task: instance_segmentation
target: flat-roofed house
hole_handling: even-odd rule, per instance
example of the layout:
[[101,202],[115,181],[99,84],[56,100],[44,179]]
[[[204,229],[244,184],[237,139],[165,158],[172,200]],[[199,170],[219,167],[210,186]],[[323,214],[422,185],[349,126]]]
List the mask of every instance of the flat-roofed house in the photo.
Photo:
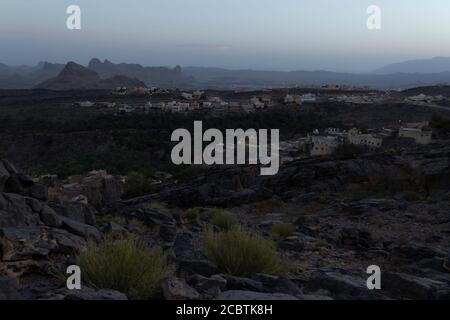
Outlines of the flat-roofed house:
[[401,127],[399,130],[399,137],[404,138],[409,138],[414,139],[416,143],[421,144],[427,144],[431,143],[432,137],[432,131],[430,130],[426,130],[422,129],[405,127]]
[[339,140],[337,137],[329,136],[312,136],[311,139],[312,147],[310,153],[311,156],[322,156],[331,154],[335,152],[339,145]]

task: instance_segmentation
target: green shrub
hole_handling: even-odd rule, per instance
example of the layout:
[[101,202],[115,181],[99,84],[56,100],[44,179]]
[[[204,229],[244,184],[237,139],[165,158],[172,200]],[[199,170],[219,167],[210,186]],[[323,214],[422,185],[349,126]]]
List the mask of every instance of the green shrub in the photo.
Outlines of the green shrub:
[[219,227],[220,229],[227,230],[228,230],[239,223],[236,217],[230,212],[224,210],[218,209],[213,209],[210,213],[210,222],[215,226]]
[[198,208],[191,208],[185,211],[187,212],[185,214],[186,218],[194,220],[195,219],[197,219],[200,213],[200,209]]
[[266,239],[260,235],[243,229],[239,227],[235,227],[229,230],[216,233],[211,229],[205,232],[203,236],[204,248],[206,256],[217,265],[225,273],[238,276],[248,276],[252,274],[259,273],[278,274],[282,272],[283,268],[275,247],[273,241]]
[[273,225],[271,229],[271,233],[272,239],[273,239],[277,241],[281,239],[286,238],[292,235],[295,230],[295,226],[293,224],[289,223],[278,223]]
[[151,178],[145,174],[140,172],[132,172],[127,175],[126,181],[124,187],[124,198],[126,199],[140,196],[145,195],[151,193],[154,188]]
[[117,240],[107,237],[98,245],[93,242],[89,242],[85,250],[81,252],[77,262],[83,273],[83,278],[88,285],[98,288],[104,288],[117,290],[126,293],[131,299],[150,299],[158,292],[162,281],[170,274],[171,269],[167,262],[167,256],[160,247],[149,248],[134,237],[128,237],[123,239]]

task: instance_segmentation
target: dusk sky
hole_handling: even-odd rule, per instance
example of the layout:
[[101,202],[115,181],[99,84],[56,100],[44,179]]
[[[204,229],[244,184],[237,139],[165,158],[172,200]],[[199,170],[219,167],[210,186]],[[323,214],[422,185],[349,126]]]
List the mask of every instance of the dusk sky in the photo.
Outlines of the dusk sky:
[[[70,60],[85,64],[93,57],[106,58],[114,62],[132,62],[151,65],[209,66],[231,68],[246,68],[270,70],[311,70],[324,69],[334,71],[362,72],[372,70],[389,63],[419,58],[430,58],[436,56],[450,56],[450,0],[277,0],[44,0],[34,1],[24,0],[0,0],[0,62],[8,64],[34,64],[40,61],[63,62]],[[80,5],[82,12],[82,30],[68,30],[66,26],[66,8],[72,4]],[[382,30],[367,30],[367,7],[374,3],[382,8]]]

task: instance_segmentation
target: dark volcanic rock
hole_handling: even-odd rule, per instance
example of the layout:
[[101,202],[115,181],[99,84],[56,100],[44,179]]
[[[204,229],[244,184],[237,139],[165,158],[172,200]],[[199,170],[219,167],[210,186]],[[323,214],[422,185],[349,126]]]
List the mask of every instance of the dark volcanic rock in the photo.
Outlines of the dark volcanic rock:
[[331,293],[333,298],[342,299],[367,299],[371,300],[376,299],[382,299],[383,296],[367,289],[366,280],[362,278],[340,273],[336,272],[321,272],[319,271],[308,281],[307,286],[309,290],[314,291],[326,289]]
[[62,221],[62,227],[72,233],[82,237],[86,239],[92,238],[93,239],[99,240],[101,238],[101,234],[99,230],[96,228],[92,226],[75,221],[70,219],[64,218]]
[[228,275],[224,275],[227,282],[227,290],[243,290],[247,291],[263,292],[265,291],[262,282],[254,279],[247,278]]
[[17,279],[12,277],[0,277],[0,301],[3,300],[15,300],[19,298],[19,284]]
[[448,284],[443,282],[401,273],[385,273],[382,277],[382,289],[390,292],[399,298],[421,299],[431,299],[442,289],[448,289]]
[[236,290],[232,290],[230,291],[226,291],[221,293],[215,300],[230,300],[241,301],[268,300],[297,300],[299,299],[292,295],[277,293],[265,293],[248,291]]
[[120,292],[114,290],[106,289],[101,289],[97,290],[87,287],[82,287],[82,290],[69,290],[65,288],[58,289],[53,291],[49,292],[37,297],[38,300],[92,300],[96,301],[101,300],[112,300],[117,301],[124,300],[128,300],[127,296]]
[[225,289],[227,284],[227,280],[223,276],[219,275],[214,275],[210,277],[206,277],[199,275],[192,275],[187,279],[187,283],[197,290],[200,293],[206,297],[210,298],[216,296]]
[[9,227],[30,226],[37,225],[41,223],[39,215],[40,205],[36,202],[31,199],[25,197],[20,195],[14,194],[4,193],[0,193],[0,227]]
[[61,204],[53,205],[53,208],[56,212],[59,215],[83,224],[95,225],[96,219],[96,212],[95,208],[90,205],[82,203],[76,202],[64,202]]
[[183,280],[174,277],[170,277],[170,278],[164,281],[162,285],[162,289],[163,295],[166,300],[191,300],[198,299],[200,295],[195,289],[191,287]]
[[119,209],[122,215],[130,219],[136,219],[141,221],[149,227],[152,228],[158,227],[159,231],[159,235],[164,242],[166,246],[170,246],[174,243],[177,233],[176,221],[173,217],[170,211],[166,210],[138,207],[124,207]]
[[186,272],[192,274],[197,274],[202,275],[208,277],[220,273],[218,267],[213,263],[207,260],[182,259],[177,259],[176,261],[181,271]]

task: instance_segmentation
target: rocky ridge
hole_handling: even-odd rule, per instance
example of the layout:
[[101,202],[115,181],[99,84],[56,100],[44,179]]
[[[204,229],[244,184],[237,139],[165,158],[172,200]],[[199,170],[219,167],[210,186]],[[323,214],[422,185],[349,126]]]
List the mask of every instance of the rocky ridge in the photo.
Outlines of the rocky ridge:
[[[450,147],[436,146],[430,149],[400,155],[382,154],[351,158],[294,161],[282,167],[279,174],[273,177],[259,177],[257,169],[244,167],[218,168],[182,185],[171,183],[155,194],[124,201],[119,200],[116,187],[111,201],[97,201],[108,197],[89,195],[90,200],[76,201],[67,196],[60,202],[50,200],[46,186],[19,172],[6,160],[0,160],[0,299],[126,299],[124,294],[109,290],[84,289],[79,292],[69,292],[62,283],[50,275],[53,269],[63,269],[74,260],[88,239],[100,239],[106,232],[135,233],[150,245],[162,243],[177,271],[162,284],[160,295],[161,299],[282,300],[373,299],[450,299],[450,190]],[[284,275],[255,274],[248,277],[239,277],[223,274],[213,262],[207,260],[201,249],[200,233],[208,226],[208,213],[215,206],[227,207],[243,225],[267,236],[273,225],[282,222],[291,223],[296,227],[293,233],[276,241],[279,252],[289,263],[289,272]],[[366,287],[367,269],[372,264],[382,268],[382,289],[371,291]],[[105,192],[103,182],[93,187],[76,189],[81,193]],[[184,209],[198,207],[199,216],[187,217]],[[138,231],[129,221],[139,220],[146,228]],[[105,214],[110,213],[125,220],[117,224]],[[90,180],[78,179],[81,185]]]

